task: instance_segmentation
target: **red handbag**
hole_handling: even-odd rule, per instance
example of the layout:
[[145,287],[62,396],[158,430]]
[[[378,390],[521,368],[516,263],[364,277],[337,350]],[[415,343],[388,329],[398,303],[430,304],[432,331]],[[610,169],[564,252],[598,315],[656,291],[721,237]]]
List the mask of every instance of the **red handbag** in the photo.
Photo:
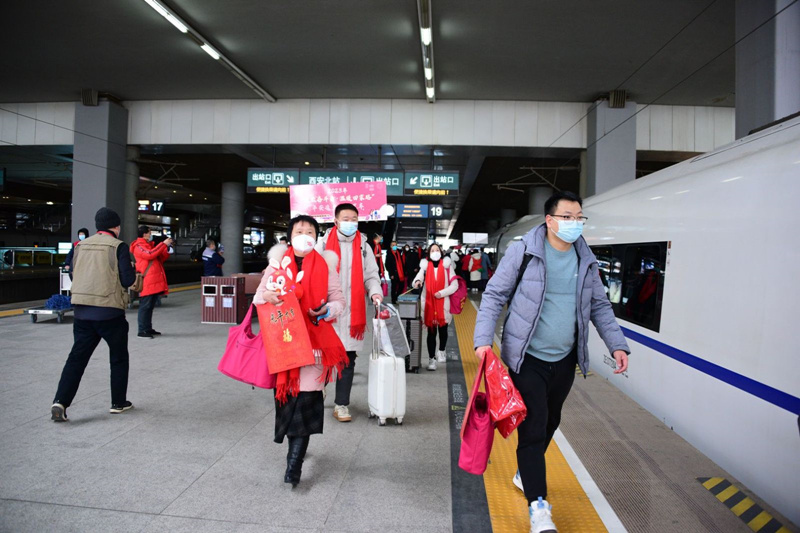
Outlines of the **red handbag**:
[[488,390],[488,384],[485,380],[486,356],[481,361],[465,413],[460,434],[461,438],[461,446],[459,456],[459,467],[469,473],[477,475],[483,474],[486,470],[494,439],[494,425],[489,413],[489,398],[485,392],[478,392],[482,378]]
[[514,385],[506,369],[497,355],[492,351],[487,351],[485,357],[485,373],[487,382],[486,389],[490,396],[489,400],[490,414],[491,418],[501,435],[506,439],[516,429],[527,416],[527,409],[519,392]]
[[218,366],[220,372],[236,380],[265,389],[276,388],[276,375],[270,374],[261,334],[254,335],[251,328],[253,311],[253,306],[251,305],[241,324],[230,328],[228,338],[227,346]]

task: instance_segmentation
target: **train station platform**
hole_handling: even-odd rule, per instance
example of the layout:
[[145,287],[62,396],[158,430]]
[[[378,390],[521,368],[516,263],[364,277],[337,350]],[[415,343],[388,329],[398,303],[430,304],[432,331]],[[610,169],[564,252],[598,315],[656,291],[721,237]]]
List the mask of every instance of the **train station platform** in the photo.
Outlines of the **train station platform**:
[[[367,351],[358,358],[351,403],[352,423],[338,423],[332,416],[333,394],[327,396],[324,434],[312,436],[300,486],[293,490],[283,482],[287,446],[272,443],[274,420],[272,394],[229,379],[215,370],[226,343],[228,326],[200,325],[199,291],[190,287],[174,293],[154,312],[153,324],[163,335],[154,339],[129,338],[130,370],[128,397],[136,408],[120,415],[109,415],[108,348],[101,342],[87,369],[66,424],[51,423],[49,409],[72,339],[72,319],[32,322],[27,317],[12,314],[0,320],[0,532],[82,531],[169,532],[527,532],[529,525],[524,497],[511,481],[516,468],[514,434],[507,440],[496,437],[489,467],[483,476],[472,476],[458,469],[458,429],[477,366],[471,343],[477,307],[468,305],[452,323],[447,362],[434,372],[407,375],[408,403],[404,424],[381,427],[367,417]],[[547,454],[550,498],[559,532],[673,532],[798,531],[744,486],[601,377],[590,373],[586,380],[578,377],[565,406],[561,428]],[[136,309],[127,312],[135,334]],[[630,365],[636,365],[635,346]]]

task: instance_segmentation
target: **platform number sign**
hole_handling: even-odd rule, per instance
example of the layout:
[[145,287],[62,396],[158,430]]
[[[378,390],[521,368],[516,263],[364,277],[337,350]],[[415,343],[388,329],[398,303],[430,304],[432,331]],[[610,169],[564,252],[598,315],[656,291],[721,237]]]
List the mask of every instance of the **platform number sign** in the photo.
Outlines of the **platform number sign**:
[[429,209],[430,217],[434,219],[438,219],[442,218],[444,213],[444,209],[442,205],[435,205],[431,204]]
[[151,204],[151,211],[154,213],[163,213],[164,209],[164,202],[162,201],[153,201]]

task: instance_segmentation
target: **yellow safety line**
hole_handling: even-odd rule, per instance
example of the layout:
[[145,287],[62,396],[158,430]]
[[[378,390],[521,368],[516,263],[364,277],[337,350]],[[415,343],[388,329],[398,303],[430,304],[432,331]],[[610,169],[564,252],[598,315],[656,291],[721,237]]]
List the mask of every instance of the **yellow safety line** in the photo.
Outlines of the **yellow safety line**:
[[0,318],[2,318],[20,315],[24,314],[25,310],[23,309],[14,309],[12,310],[0,311]]
[[[517,468],[516,453],[517,435],[515,431],[507,440],[496,433],[488,467],[483,476],[493,531],[500,533],[528,532],[530,528],[526,497],[511,483]],[[548,490],[548,500],[553,506],[553,519],[560,533],[602,532],[607,530],[555,442],[551,442],[546,455]],[[471,393],[479,361],[474,357],[473,336],[477,313],[473,305],[465,305],[461,314],[455,316],[455,325],[467,387]],[[494,350],[499,354],[499,348],[495,345]]]
[[169,290],[169,292],[173,293],[191,290],[200,289],[202,285],[198,284],[197,285],[193,285],[181,287],[177,287]]

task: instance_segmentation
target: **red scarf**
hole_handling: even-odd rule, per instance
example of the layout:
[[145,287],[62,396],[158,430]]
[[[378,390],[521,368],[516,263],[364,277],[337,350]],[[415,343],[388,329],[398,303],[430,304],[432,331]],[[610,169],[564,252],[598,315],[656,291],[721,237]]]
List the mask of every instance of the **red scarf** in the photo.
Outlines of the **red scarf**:
[[[325,381],[329,381],[333,376],[334,371],[340,373],[348,363],[348,358],[344,347],[330,322],[321,319],[316,326],[312,323],[307,311],[318,307],[322,301],[327,301],[328,295],[328,265],[322,256],[313,249],[302,261],[303,278],[300,283],[303,290],[300,305],[313,349],[322,351],[322,358],[321,362],[325,370],[322,377]],[[296,396],[300,388],[300,367],[277,374],[276,399],[281,403],[285,402],[288,395]],[[284,257],[290,257],[296,265],[296,258],[292,247],[289,247]]]
[[[352,245],[352,257],[350,285],[350,306],[351,310],[350,321],[350,337],[359,340],[363,340],[366,329],[366,311],[365,294],[361,245],[361,233],[356,231]],[[338,273],[341,262],[340,242],[337,234],[338,230],[333,227],[325,244],[325,249],[335,252],[338,258],[337,269]]]
[[402,256],[399,251],[394,250],[391,252],[395,260],[396,267],[398,275],[400,281],[405,281],[405,276],[403,266]]
[[375,258],[378,265],[380,277],[382,281],[384,277],[384,266],[382,258],[382,249],[379,243],[375,243]]
[[[444,305],[444,298],[436,298],[435,294],[445,288],[445,271],[443,261],[439,261],[438,266],[434,266],[432,261],[429,261],[425,277],[426,296],[424,316],[425,326],[428,328],[438,327],[446,324]],[[433,273],[436,269],[436,274]]]

